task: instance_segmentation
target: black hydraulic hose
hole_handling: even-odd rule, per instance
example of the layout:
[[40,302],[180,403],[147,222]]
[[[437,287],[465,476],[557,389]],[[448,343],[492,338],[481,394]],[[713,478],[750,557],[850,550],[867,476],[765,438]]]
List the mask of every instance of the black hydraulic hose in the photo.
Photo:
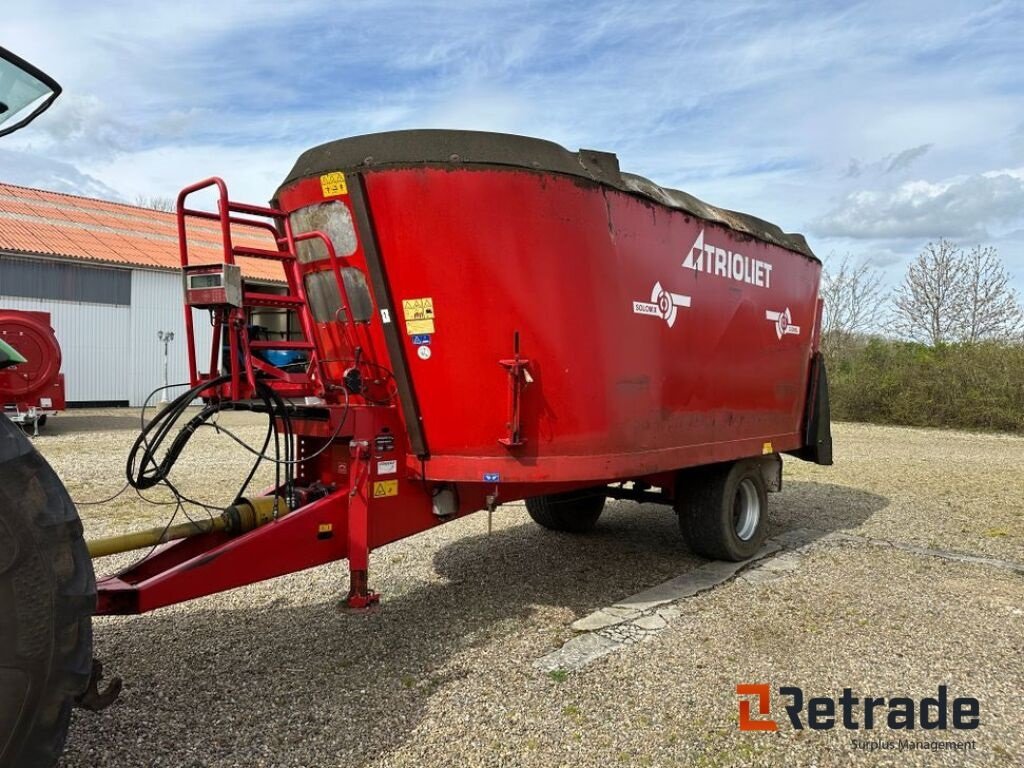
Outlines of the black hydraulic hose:
[[[159,464],[156,459],[157,450],[191,403],[203,391],[227,381],[230,377],[225,375],[208,382],[204,382],[190,389],[176,398],[148,424],[144,426],[129,453],[126,465],[126,478],[129,484],[140,490],[153,487],[163,481],[197,427],[213,414],[226,406],[220,403],[208,403],[198,415],[189,421],[176,438]],[[142,450],[141,462],[138,454]]]

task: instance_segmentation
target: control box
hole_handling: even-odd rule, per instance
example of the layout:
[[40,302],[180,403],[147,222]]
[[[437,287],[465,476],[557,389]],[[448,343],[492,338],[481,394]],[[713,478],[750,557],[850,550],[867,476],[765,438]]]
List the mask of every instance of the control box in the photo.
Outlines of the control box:
[[243,302],[242,280],[240,266],[222,263],[213,265],[199,265],[183,267],[186,304],[198,308],[210,308],[228,306],[241,307]]

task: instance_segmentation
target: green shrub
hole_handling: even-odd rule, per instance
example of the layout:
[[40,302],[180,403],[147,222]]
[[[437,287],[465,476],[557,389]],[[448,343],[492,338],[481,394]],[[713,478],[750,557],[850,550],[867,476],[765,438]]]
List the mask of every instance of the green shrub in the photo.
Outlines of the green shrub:
[[905,425],[1024,432],[1024,346],[997,342],[943,345],[932,347],[917,343],[871,338],[847,344],[829,360],[832,413],[834,419]]

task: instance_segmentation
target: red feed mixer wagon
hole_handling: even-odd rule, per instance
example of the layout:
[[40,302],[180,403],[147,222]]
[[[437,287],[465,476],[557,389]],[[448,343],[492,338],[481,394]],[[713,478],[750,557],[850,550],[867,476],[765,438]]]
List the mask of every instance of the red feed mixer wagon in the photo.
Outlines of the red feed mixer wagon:
[[[362,136],[329,143],[303,153],[268,207],[232,202],[221,179],[210,179],[183,190],[177,200],[191,387],[149,423],[128,459],[128,479],[140,490],[165,482],[196,427],[224,409],[265,412],[280,449],[251,448],[276,466],[277,481],[258,496],[240,495],[219,517],[88,543],[92,557],[159,545],[137,564],[98,583],[97,614],[135,614],[332,561],[348,559],[348,606],[359,609],[375,602],[368,557],[373,549],[474,512],[524,498],[531,518],[546,528],[580,534],[595,526],[608,498],[661,503],[677,512],[684,539],[698,554],[743,561],[764,542],[768,492],[781,489],[782,455],[831,464],[827,379],[818,343],[822,307],[818,295],[821,266],[802,238],[754,217],[717,208],[619,169],[613,153],[576,152],[527,136],[426,129]],[[283,295],[253,292],[234,263],[239,256],[280,261],[289,292]],[[196,216],[221,223],[223,264],[194,263],[185,232]],[[285,342],[253,334],[252,314],[267,308],[291,312],[301,333]],[[265,229],[269,247],[238,246],[231,234],[241,226]],[[217,213],[199,210],[191,196],[209,188],[219,196]],[[80,703],[91,708],[105,704],[95,674]],[[197,358],[198,334],[212,334],[211,358]],[[297,354],[288,365],[271,364],[281,350]],[[208,310],[212,323],[192,323],[194,309]],[[198,397],[203,408],[185,410]]]
[[64,376],[60,371],[62,359],[61,349],[51,325],[50,313],[6,309],[0,308],[0,341],[6,342],[25,358],[25,362],[0,368],[0,406],[8,419],[38,434],[38,429],[44,426],[48,417],[65,409],[65,395]]

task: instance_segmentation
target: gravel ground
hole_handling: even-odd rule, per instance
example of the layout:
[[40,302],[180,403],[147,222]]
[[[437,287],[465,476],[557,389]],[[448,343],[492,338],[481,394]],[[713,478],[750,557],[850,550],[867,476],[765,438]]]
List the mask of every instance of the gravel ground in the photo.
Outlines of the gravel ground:
[[[384,596],[380,608],[359,615],[338,610],[348,580],[341,563],[136,617],[96,619],[96,653],[126,684],[119,704],[100,714],[75,714],[64,768],[115,766],[217,767],[687,765],[1024,765],[1024,664],[1024,578],[1021,573],[847,541],[821,540],[800,554],[798,566],[765,581],[741,578],[678,603],[681,616],[650,640],[632,645],[570,675],[539,673],[532,663],[571,637],[573,620],[704,563],[681,547],[672,515],[660,507],[612,502],[594,533],[582,538],[543,531],[530,522],[521,504],[500,508],[489,536],[485,514],[475,515],[386,547],[371,557],[371,582]],[[788,460],[783,493],[773,496],[770,535],[807,528],[1024,562],[1024,437],[836,424],[836,467],[822,468]],[[848,731],[737,732],[735,684],[800,685],[808,695],[837,695],[846,685],[862,696],[933,696],[939,683],[981,701],[982,727],[964,736],[977,742],[973,753],[855,751]],[[80,501],[117,492],[135,421],[120,410],[62,415],[36,443]],[[219,504],[232,496],[250,458],[226,439],[207,431],[179,465],[183,491]],[[125,493],[109,505],[81,507],[88,536],[165,522],[169,510]],[[233,426],[255,443],[263,433],[248,417],[234,416]],[[120,565],[112,558],[97,563],[101,573]]]

